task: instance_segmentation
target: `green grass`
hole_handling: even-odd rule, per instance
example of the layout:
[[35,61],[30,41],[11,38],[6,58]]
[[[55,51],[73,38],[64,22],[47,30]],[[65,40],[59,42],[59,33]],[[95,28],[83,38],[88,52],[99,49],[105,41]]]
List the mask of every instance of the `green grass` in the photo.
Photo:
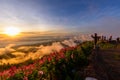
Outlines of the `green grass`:
[[116,44],[113,44],[105,42],[99,42],[98,44],[101,50],[102,49],[111,49],[116,48]]

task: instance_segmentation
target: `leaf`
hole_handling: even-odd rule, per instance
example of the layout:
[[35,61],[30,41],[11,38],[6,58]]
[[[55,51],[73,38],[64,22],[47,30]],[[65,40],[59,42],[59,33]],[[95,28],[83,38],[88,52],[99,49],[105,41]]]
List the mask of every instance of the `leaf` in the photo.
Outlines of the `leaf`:
[[71,77],[67,75],[66,79],[64,80],[73,80],[70,78]]

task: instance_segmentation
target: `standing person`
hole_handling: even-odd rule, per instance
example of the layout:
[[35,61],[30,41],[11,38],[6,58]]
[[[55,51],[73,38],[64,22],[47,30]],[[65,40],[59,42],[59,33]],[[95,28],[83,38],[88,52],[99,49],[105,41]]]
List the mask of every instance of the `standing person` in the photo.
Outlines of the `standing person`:
[[117,42],[118,44],[120,42],[120,38],[118,36],[116,40]]
[[97,33],[94,33],[94,37],[92,34],[91,36],[94,40],[94,45],[98,44],[97,43],[98,38]]
[[94,40],[94,47],[96,48],[99,47],[95,45],[97,45],[97,41],[98,41],[100,37],[96,35],[98,34],[96,33],[94,33],[94,37],[92,34],[91,36]]
[[109,41],[110,43],[112,40],[112,36],[110,36]]

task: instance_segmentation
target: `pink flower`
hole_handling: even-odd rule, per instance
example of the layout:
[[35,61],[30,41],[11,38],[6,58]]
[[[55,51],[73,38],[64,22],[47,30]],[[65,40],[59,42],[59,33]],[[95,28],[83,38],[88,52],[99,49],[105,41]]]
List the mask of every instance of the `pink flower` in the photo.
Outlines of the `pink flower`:
[[28,80],[28,77],[25,76],[23,79],[24,80]]
[[44,74],[44,72],[42,71],[38,71],[38,75],[40,76]]

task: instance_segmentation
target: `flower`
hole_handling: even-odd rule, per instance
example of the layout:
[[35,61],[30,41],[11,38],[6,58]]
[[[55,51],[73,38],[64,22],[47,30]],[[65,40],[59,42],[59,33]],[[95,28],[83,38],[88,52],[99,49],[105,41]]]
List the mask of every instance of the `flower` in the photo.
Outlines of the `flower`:
[[45,73],[42,71],[38,71],[38,75],[43,75]]
[[25,76],[23,79],[24,80],[28,80],[28,77]]

